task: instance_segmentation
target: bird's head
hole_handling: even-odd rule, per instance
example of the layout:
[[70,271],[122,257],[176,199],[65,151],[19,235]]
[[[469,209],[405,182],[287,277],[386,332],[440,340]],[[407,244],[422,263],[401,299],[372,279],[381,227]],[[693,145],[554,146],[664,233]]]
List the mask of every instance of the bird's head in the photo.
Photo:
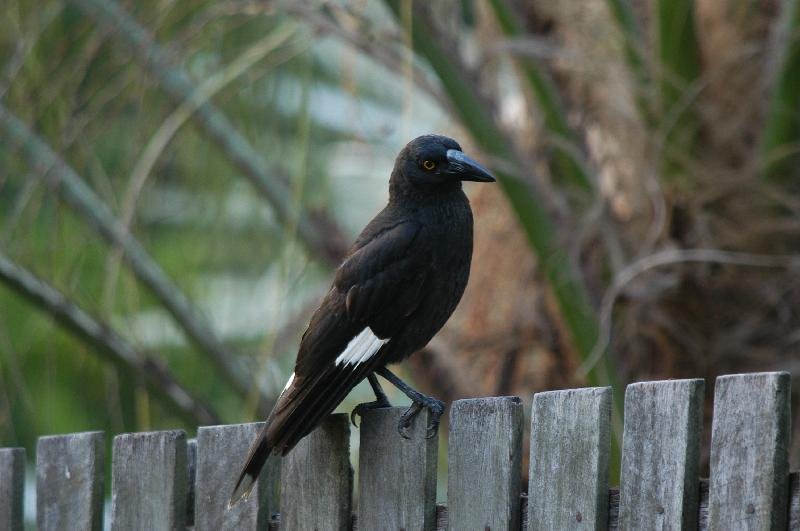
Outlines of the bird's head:
[[460,181],[494,182],[495,178],[487,170],[474,160],[464,154],[459,144],[453,139],[438,135],[423,135],[409,142],[397,157],[392,175],[392,186],[403,189],[412,188],[421,191],[428,191],[432,192],[460,187]]

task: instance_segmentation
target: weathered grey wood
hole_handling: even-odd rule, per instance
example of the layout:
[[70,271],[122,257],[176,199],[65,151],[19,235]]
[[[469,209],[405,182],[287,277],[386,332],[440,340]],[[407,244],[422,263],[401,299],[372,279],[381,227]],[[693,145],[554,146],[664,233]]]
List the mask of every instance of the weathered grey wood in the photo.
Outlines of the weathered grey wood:
[[196,490],[195,491],[196,479],[197,451],[197,441],[195,437],[187,441],[187,483],[186,506],[186,523],[187,527],[194,527],[195,498]]
[[787,521],[789,417],[790,378],[787,372],[774,372],[723,376],[716,380],[710,463],[709,529],[716,530],[745,529],[785,529]]
[[607,527],[608,531],[617,531],[619,527],[619,514],[620,492],[618,487],[611,487],[608,492],[608,525]]
[[447,531],[448,521],[447,506],[443,504],[436,504],[435,511],[435,527],[436,531]]
[[359,470],[357,522],[360,530],[399,529],[414,530],[435,528],[436,473],[438,448],[438,434],[430,439],[425,439],[428,420],[427,410],[421,411],[410,428],[410,439],[404,439],[398,434],[397,427],[400,416],[407,409],[402,407],[370,410],[363,415],[360,430]]
[[[436,531],[446,531],[448,528],[448,510],[446,505],[442,504],[436,504],[436,522],[435,527]],[[520,530],[525,531],[528,529],[528,496],[522,492],[520,495],[520,517],[521,521]]]
[[114,437],[112,451],[112,481],[111,530],[147,529],[172,530],[184,529],[186,506],[187,451],[186,434],[181,430],[124,434]]
[[611,387],[544,392],[535,394],[533,399],[531,431],[528,518],[530,530],[547,530],[570,529],[580,523],[582,529],[604,529],[608,520],[608,472],[610,448]]
[[633,383],[626,388],[621,474],[619,528],[623,530],[654,529],[695,529],[697,525],[698,509],[697,491],[704,383],[703,379],[688,379]]
[[708,528],[708,513],[709,491],[709,481],[706,477],[699,480],[699,492],[698,523],[697,527],[698,531],[706,531]]
[[36,517],[38,529],[42,531],[81,530],[101,530],[103,525],[103,509],[105,466],[105,445],[103,432],[87,432],[66,435],[42,437],[38,439],[36,456],[37,478]]
[[528,514],[528,509],[529,499],[526,493],[522,493],[520,496],[520,516],[521,522],[520,529],[527,530],[529,525]]
[[281,477],[281,526],[285,531],[322,529],[346,531],[350,527],[351,513],[352,481],[353,473],[349,458],[350,423],[348,414],[338,414],[330,416],[314,431],[306,437],[283,459]]
[[789,504],[788,527],[790,531],[800,530],[800,475],[797,471],[790,474],[789,483]]
[[449,529],[456,530],[478,529],[489,529],[496,531],[520,528],[521,439],[522,435],[523,413],[521,401],[518,397],[493,397],[455,401],[451,407],[449,436],[448,507]]
[[277,511],[279,471],[280,460],[274,456],[268,459],[249,497],[241,500],[228,510],[227,505],[250,446],[264,425],[264,422],[243,424],[203,427],[198,429],[198,449],[195,490],[195,527],[196,531],[232,529],[262,529],[267,526],[272,511]]
[[0,448],[0,529],[12,531],[23,531],[23,502],[24,488],[25,454],[25,448]]

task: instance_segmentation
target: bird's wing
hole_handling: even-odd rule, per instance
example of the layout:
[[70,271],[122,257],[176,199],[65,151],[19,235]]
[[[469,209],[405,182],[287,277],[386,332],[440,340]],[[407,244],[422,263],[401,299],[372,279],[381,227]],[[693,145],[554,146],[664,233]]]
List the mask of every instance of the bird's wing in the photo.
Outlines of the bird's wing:
[[421,229],[417,222],[407,221],[396,225],[383,232],[352,254],[338,270],[334,283],[337,290],[346,295],[345,304],[347,315],[352,321],[369,325],[380,337],[390,337],[402,323],[397,321],[412,313],[421,302],[420,291],[430,265],[427,261],[427,254],[423,246],[414,244]]
[[274,408],[270,430],[278,448],[289,448],[313,428],[322,417],[330,413],[355,385],[375,368],[381,349],[419,304],[425,277],[425,253],[414,244],[420,230],[419,225],[411,221],[397,224],[381,232],[351,254],[338,271],[332,288],[313,317],[302,339],[293,376]]
[[285,454],[339,404],[354,386],[380,365],[382,349],[419,305],[424,293],[424,285],[429,264],[426,251],[417,239],[421,228],[413,220],[389,225],[363,239],[339,269],[332,287],[315,313],[302,339],[294,371],[277,401],[264,428],[252,446],[235,488],[232,500],[236,500],[251,488],[264,462],[271,453]]

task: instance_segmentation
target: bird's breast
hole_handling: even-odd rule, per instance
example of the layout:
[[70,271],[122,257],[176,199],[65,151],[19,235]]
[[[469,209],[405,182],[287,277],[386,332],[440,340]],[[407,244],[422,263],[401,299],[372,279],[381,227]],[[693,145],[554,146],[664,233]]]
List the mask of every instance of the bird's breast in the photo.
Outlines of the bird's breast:
[[448,317],[458,303],[465,288],[469,276],[473,245],[473,219],[469,204],[464,196],[464,200],[443,205],[430,217],[433,222],[426,225],[426,229],[430,231],[430,235],[427,239],[430,245],[430,257],[431,296],[447,303],[441,305],[444,320]]

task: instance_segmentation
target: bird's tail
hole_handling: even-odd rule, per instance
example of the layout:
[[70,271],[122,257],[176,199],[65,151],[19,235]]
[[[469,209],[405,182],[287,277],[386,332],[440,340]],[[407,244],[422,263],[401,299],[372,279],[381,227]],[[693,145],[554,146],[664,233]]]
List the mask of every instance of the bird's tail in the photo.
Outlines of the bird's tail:
[[251,446],[249,453],[244,466],[235,486],[228,503],[229,509],[242,499],[247,499],[251,492],[260,472],[271,453],[272,449],[268,442],[266,435],[267,431],[265,427]]

